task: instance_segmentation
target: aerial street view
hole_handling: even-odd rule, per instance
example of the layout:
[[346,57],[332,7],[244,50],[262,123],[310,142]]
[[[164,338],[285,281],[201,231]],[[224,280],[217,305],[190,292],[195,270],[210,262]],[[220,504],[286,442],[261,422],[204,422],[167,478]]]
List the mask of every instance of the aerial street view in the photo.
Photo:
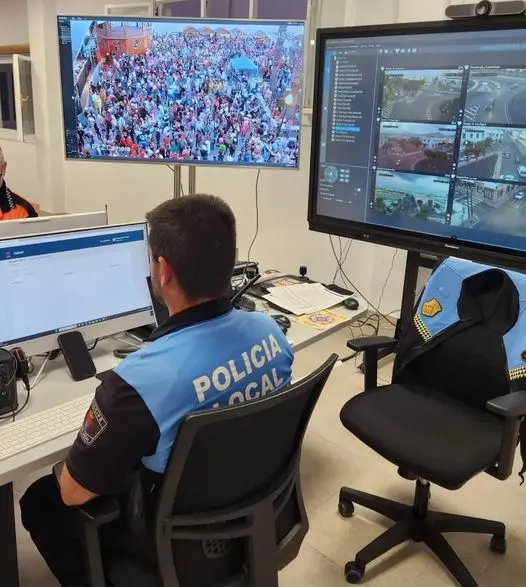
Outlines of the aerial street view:
[[462,176],[490,179],[498,179],[506,181],[521,181],[526,182],[526,129],[517,129],[502,127],[464,126],[461,139],[461,146],[459,160],[458,174]]
[[482,122],[496,124],[503,124],[526,125],[526,111],[524,107],[524,101],[526,97],[526,69],[514,69],[495,67],[491,68],[472,68],[470,72],[466,106],[464,118],[465,122]]
[[512,184],[460,178],[456,180],[451,225],[482,230],[502,232],[507,234],[526,235],[526,187]]
[[418,123],[381,122],[380,137],[377,163],[378,167],[407,171],[414,171],[441,174],[448,174],[452,172],[455,139],[457,129],[456,125],[424,124]]
[[459,116],[460,98],[463,76],[463,69],[453,69],[451,70],[385,70],[384,79],[381,117],[385,119],[397,120],[430,121],[443,122],[457,120]]
[[376,175],[376,185],[372,207],[376,211],[382,214],[393,215],[445,223],[450,181],[449,179],[408,173],[399,173],[383,171],[378,171]]

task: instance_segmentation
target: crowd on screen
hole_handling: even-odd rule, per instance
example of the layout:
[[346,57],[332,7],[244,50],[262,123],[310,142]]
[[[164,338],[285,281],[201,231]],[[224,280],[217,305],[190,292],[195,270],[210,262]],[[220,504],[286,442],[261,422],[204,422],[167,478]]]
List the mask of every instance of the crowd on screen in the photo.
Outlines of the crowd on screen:
[[[269,38],[246,35],[164,34],[154,33],[152,48],[143,55],[105,55],[89,80],[89,90],[82,99],[84,104],[78,117],[78,151],[85,156],[130,157],[187,161],[201,161],[296,166],[299,155],[300,97],[292,98],[295,79],[301,79],[302,55],[301,41],[284,43],[280,61],[275,59],[276,41]],[[241,68],[235,68],[232,60],[243,57]]]

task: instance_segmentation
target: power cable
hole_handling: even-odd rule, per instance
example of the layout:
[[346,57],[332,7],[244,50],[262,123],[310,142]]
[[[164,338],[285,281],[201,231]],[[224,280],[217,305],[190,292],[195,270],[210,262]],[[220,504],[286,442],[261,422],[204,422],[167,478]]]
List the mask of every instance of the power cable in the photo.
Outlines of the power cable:
[[[338,257],[331,234],[329,238],[333,254],[338,265],[338,269],[344,281],[349,286],[357,291],[360,296],[366,301],[373,310],[387,321],[393,326],[396,326],[396,324],[390,320],[389,316],[382,313],[377,306],[366,297],[360,290],[350,279],[344,270],[343,265]],[[384,290],[390,277],[391,270],[385,283]],[[394,258],[392,264],[394,265]]]
[[256,222],[256,226],[255,233],[248,250],[247,261],[250,262],[251,253],[259,234],[259,183],[261,172],[260,168],[257,173],[256,181],[255,186],[255,202]]

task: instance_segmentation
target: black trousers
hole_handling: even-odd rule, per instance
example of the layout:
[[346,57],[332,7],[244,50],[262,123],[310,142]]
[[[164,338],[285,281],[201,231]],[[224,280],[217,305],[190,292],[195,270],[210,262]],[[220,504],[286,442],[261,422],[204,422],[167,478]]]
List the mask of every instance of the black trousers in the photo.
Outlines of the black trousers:
[[[29,532],[34,543],[50,569],[62,587],[87,587],[87,574],[85,565],[82,536],[82,526],[78,521],[74,511],[63,503],[58,484],[54,475],[49,475],[35,482],[27,491],[20,501],[23,527]],[[122,553],[131,536],[124,521],[118,521],[101,528],[100,537],[104,563],[106,567]]]

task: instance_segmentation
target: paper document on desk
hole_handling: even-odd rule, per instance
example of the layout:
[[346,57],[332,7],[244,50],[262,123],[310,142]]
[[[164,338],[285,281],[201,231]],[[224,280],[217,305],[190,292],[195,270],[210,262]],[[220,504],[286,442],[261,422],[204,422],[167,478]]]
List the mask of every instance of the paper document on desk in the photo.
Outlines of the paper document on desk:
[[346,322],[348,318],[330,310],[323,310],[312,314],[301,316],[294,319],[295,322],[318,330],[327,330],[332,328],[339,324]]
[[269,294],[264,296],[265,299],[279,306],[298,316],[319,312],[339,304],[351,296],[338,294],[329,290],[319,283],[308,283],[288,286],[276,287],[271,288]]

